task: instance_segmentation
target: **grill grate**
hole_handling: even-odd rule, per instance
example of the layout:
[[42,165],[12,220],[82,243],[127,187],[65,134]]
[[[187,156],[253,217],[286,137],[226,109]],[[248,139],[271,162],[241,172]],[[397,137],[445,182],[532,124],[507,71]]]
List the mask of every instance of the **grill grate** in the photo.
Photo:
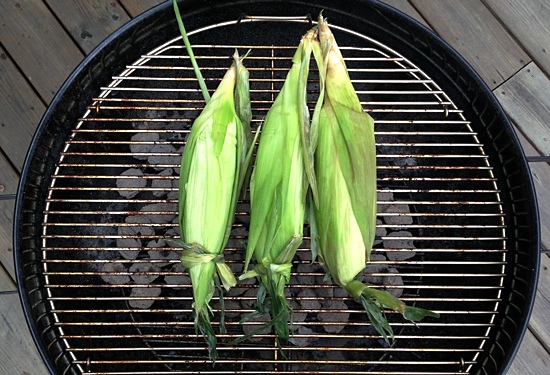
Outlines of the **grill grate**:
[[[219,345],[220,358],[214,368],[209,364],[205,345],[193,330],[191,287],[186,272],[179,265],[179,254],[165,238],[177,238],[177,185],[181,152],[191,125],[204,105],[179,37],[153,50],[118,74],[88,106],[66,142],[47,193],[42,236],[42,266],[48,303],[55,319],[54,328],[75,365],[68,366],[65,373],[102,374],[235,374],[309,374],[469,374],[492,330],[503,287],[506,246],[505,217],[491,164],[469,121],[435,82],[405,57],[370,38],[360,35],[361,47],[341,46],[353,81],[364,106],[376,120],[379,219],[375,249],[363,277],[372,284],[388,290],[409,303],[440,312],[442,317],[413,325],[388,311],[396,335],[394,345],[387,347],[366,320],[360,305],[324,278],[321,266],[310,263],[308,236],[298,252],[287,292],[295,311],[292,342],[280,354],[270,331],[260,334],[253,341],[234,346]],[[295,46],[220,45],[214,40],[193,47],[210,88],[215,88],[228,67],[233,49],[252,50],[245,62],[250,71],[254,129],[259,125],[283,83]],[[260,326],[259,320],[240,325],[239,319],[253,311],[256,284],[240,284],[225,295],[227,333],[218,335],[224,342]],[[240,275],[248,222],[248,200],[241,200],[226,253],[227,263]],[[233,22],[200,29],[195,34],[207,41],[211,32],[231,26]],[[214,296],[214,327],[219,327],[219,300]],[[265,20],[242,19],[239,28]],[[317,88],[311,80],[309,99],[314,102]],[[305,31],[303,23],[278,20]],[[352,31],[333,26],[337,33],[355,35]]]

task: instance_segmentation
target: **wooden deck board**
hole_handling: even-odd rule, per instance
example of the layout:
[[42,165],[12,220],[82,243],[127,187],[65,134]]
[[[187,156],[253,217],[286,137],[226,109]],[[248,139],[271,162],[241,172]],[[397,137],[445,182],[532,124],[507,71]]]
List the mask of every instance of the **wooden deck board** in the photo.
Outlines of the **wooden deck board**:
[[[543,162],[531,162],[529,165],[533,179],[537,195],[540,219],[542,224],[550,222],[550,201],[548,198],[550,195],[550,165]],[[537,151],[534,147],[523,134],[517,131],[518,137],[526,154],[534,156],[539,155]],[[541,246],[546,249],[550,248],[550,229],[548,225],[541,225]]]
[[39,354],[33,341],[24,317],[18,294],[0,295],[0,322],[2,322],[2,327],[0,331],[1,348],[0,353],[0,374],[5,375],[43,375],[48,374],[47,368]]
[[491,10],[506,26],[510,33],[515,36],[536,63],[544,70],[547,75],[550,75],[550,2],[546,0],[482,0]]
[[22,167],[27,150],[38,123],[42,115],[45,110],[45,106],[33,90],[33,89],[19,72],[15,65],[0,46],[0,87],[5,88],[9,88],[5,95],[0,95],[0,147],[14,165],[20,170]]
[[515,360],[512,364],[507,375],[547,375],[550,364],[550,355],[540,343],[531,331],[527,331],[521,346],[516,356]]
[[[12,278],[15,279],[13,255],[12,230],[14,207],[14,200],[0,200],[0,261]],[[19,178],[18,173],[9,164],[4,156],[0,153],[0,185],[4,186],[4,190],[2,194],[15,194],[17,191],[17,186]]]
[[[532,52],[549,44],[543,41],[549,39],[548,23],[541,25],[522,25],[537,4],[546,0],[527,0],[523,2],[492,0],[440,0],[436,2],[427,0],[387,0],[386,2],[417,19],[428,23],[470,61],[492,88],[502,84],[508,95],[515,94],[512,98],[499,98],[514,122],[527,116],[520,113],[526,112],[529,119],[520,131],[529,138],[521,137],[527,154],[537,154],[530,142],[538,141],[538,124],[533,130],[530,124],[542,123],[548,112],[546,105],[549,97],[544,88],[550,84],[547,77],[537,73],[538,84],[525,87],[544,104],[532,106],[516,86],[527,82],[523,68],[530,60],[529,53],[546,74],[549,69],[541,62],[545,58]],[[80,6],[94,6],[100,3],[107,7],[88,14],[76,11],[77,20],[66,19],[66,6],[58,6],[58,0],[44,0],[50,7],[37,0],[32,8],[22,1],[7,0],[0,2],[0,46],[5,48],[8,62],[13,61],[20,71],[10,71],[10,78],[0,76],[0,113],[5,119],[2,104],[14,100],[24,106],[35,100],[41,103],[41,109],[34,108],[41,115],[44,109],[44,102],[48,102],[83,56],[81,50],[88,52],[108,34],[107,30],[113,26],[107,18],[113,2],[114,8],[131,17],[135,17],[162,0],[147,0],[89,1],[79,0]],[[0,295],[0,315],[5,324],[0,329],[0,340],[12,343],[13,349],[0,345],[0,375],[14,374],[37,375],[46,374],[45,367],[35,348],[23,317],[17,295]],[[538,294],[528,332],[509,373],[513,375],[527,374],[546,375],[549,362],[550,343],[547,313],[550,308],[550,281],[548,275],[548,258],[543,258]],[[13,201],[0,201],[0,261],[9,273],[0,268],[0,287],[12,290],[13,263],[11,250],[11,232]],[[550,205],[546,203],[550,190],[550,165],[543,163],[531,163],[541,210],[544,246],[550,247]],[[28,120],[29,112],[22,110],[12,113],[10,123],[17,127],[30,122],[33,131],[39,120]],[[89,46],[79,40],[78,28],[97,27],[99,31],[85,41]],[[13,87],[2,84],[8,79],[23,83],[26,89],[15,98]],[[10,189],[15,189],[18,173],[11,167],[8,177]],[[5,181],[4,168],[8,162],[0,155],[0,185]],[[13,151],[9,152],[0,144],[6,154],[15,155]],[[535,20],[544,21],[544,17],[534,17]],[[20,45],[25,44],[25,51],[21,51]],[[59,56],[61,50],[66,51],[63,56]],[[48,24],[51,29],[45,33]],[[498,96],[499,87],[494,91]],[[0,134],[5,134],[0,126]],[[483,6],[483,1],[490,9]]]
[[50,101],[60,87],[84,56],[63,29],[44,3],[40,1],[28,2],[24,1],[6,0],[0,2],[0,42],[40,95],[46,102]]
[[416,10],[407,0],[383,0],[382,2],[387,4],[395,8],[413,18],[417,21],[421,23],[425,26],[429,27],[426,21]]
[[546,350],[550,352],[550,314],[547,313],[550,311],[550,258],[546,255],[541,256],[541,265],[539,279],[539,284],[537,290],[537,294],[533,311],[529,324],[530,328]]
[[60,20],[64,26],[69,32],[73,39],[86,54],[90,53],[98,44],[126,23],[131,19],[123,8],[116,1],[104,0],[75,0],[69,1],[45,0],[51,9],[58,15]]
[[15,281],[15,275],[13,255],[13,232],[12,228],[14,208],[14,203],[13,199],[8,201],[0,201],[0,261],[5,269]]
[[506,109],[509,116],[517,125],[522,132],[536,147],[543,155],[550,155],[550,127],[548,122],[550,118],[550,81],[536,64],[532,62],[507,81],[494,92],[496,96]]
[[122,5],[130,15],[133,18],[148,10],[154,6],[155,6],[165,1],[163,0],[142,0],[138,1],[134,0],[119,0]]
[[[494,91],[495,95],[499,100],[507,114],[517,127],[517,132],[526,155],[547,155],[550,150],[550,142],[548,138],[550,134],[546,119],[550,110],[550,95],[546,94],[550,91],[550,82],[534,63],[530,63],[500,87]],[[550,166],[546,163],[529,163],[537,192],[539,211],[542,223],[550,223],[550,173]],[[541,240],[543,248],[550,248],[550,225],[541,225]]]
[[491,88],[495,88],[515,73],[530,61],[529,57],[507,32],[505,28],[498,22],[487,8],[478,0],[440,0],[436,1],[428,0],[411,0],[411,2],[432,28],[464,57],[474,68]]
[[17,286],[14,281],[9,274],[5,268],[1,263],[0,265],[0,292],[15,291]]

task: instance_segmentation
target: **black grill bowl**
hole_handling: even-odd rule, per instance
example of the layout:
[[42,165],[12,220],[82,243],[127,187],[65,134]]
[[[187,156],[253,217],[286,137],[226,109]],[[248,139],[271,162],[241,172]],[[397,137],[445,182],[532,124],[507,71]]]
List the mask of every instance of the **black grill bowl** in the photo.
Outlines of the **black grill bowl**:
[[[187,31],[210,28],[191,37],[192,44],[296,46],[300,37],[310,26],[307,21],[285,21],[277,17],[315,17],[322,10],[334,28],[340,46],[372,46],[365,36],[402,55],[434,81],[462,113],[480,145],[481,152],[490,167],[500,204],[496,206],[476,206],[479,212],[500,215],[506,236],[492,240],[475,240],[476,232],[469,233],[472,238],[461,242],[447,240],[454,235],[449,229],[431,230],[422,229],[422,219],[418,219],[410,230],[416,241],[419,260],[425,262],[420,271],[413,266],[400,268],[400,272],[468,274],[474,272],[459,262],[492,261],[496,265],[484,271],[503,274],[495,279],[481,277],[478,282],[499,291],[497,309],[482,330],[474,324],[483,321],[482,314],[443,313],[440,321],[429,320],[434,323],[448,324],[450,337],[460,330],[462,335],[485,336],[468,365],[455,364],[465,357],[459,353],[433,354],[421,351],[383,351],[383,345],[376,339],[365,341],[365,347],[382,348],[371,355],[372,363],[364,366],[352,365],[337,370],[376,374],[383,371],[399,373],[404,370],[393,362],[441,360],[440,373],[505,374],[513,359],[525,332],[532,308],[538,277],[540,240],[537,204],[529,168],[519,142],[509,121],[492,93],[470,66],[453,50],[433,33],[412,19],[377,1],[314,1],[185,1],[180,5]],[[70,327],[70,322],[93,322],[100,315],[66,314],[66,321],[60,321],[56,310],[79,310],[80,303],[60,300],[65,296],[111,296],[113,301],[87,301],[85,309],[113,309],[121,312],[105,318],[105,322],[169,322],[185,320],[186,316],[169,317],[161,313],[145,319],[140,314],[127,311],[128,288],[85,288],[70,290],[51,288],[62,280],[46,274],[47,256],[44,248],[45,221],[55,222],[57,216],[50,214],[46,221],[47,203],[52,197],[50,188],[67,141],[90,104],[114,78],[142,56],[179,35],[171,4],[167,2],[134,19],[98,46],[71,75],[54,98],[39,125],[28,152],[19,186],[14,224],[14,253],[19,290],[26,318],[39,351],[52,374],[108,373],[110,367],[90,364],[98,355],[69,350],[75,347],[93,348],[99,344],[92,338],[81,338],[75,343],[65,335],[94,335],[102,330]],[[436,300],[452,298],[495,298],[472,289],[456,290],[461,284],[470,285],[467,276],[450,281],[444,278],[411,276],[408,281],[420,286],[410,294],[428,301],[422,306],[438,310],[453,311],[453,306]],[[434,337],[442,333],[436,324],[425,326],[396,328],[398,347],[447,346],[452,341],[443,337],[428,339],[428,343],[416,343],[407,332]],[[136,329],[131,325],[110,327],[118,335],[129,335],[128,340],[99,343],[106,347],[141,347],[154,345],[138,336],[155,332],[155,326]],[[182,361],[174,367],[160,366],[151,370],[135,362],[116,369],[128,373],[143,371],[184,373],[189,367]],[[102,283],[85,273],[96,270],[91,266],[74,266],[71,284],[92,285]],[[450,196],[420,191],[394,194],[394,199],[448,201]],[[48,253],[59,259],[87,259],[91,254],[66,251]],[[444,251],[458,247],[467,249],[492,248],[503,250],[495,254]],[[434,284],[457,283],[454,291],[421,289],[424,282]],[[238,362],[207,369],[231,373],[243,368]],[[411,204],[411,212],[434,213],[440,208]],[[104,352],[101,361],[124,360],[126,354]],[[270,16],[272,21],[245,23],[247,16]],[[93,239],[86,246],[113,246],[114,241]],[[68,248],[76,246],[71,238],[59,239],[55,246]],[[158,360],[158,351],[150,350],[140,358],[146,361]],[[485,218],[460,219],[459,224],[485,223]],[[350,315],[350,325],[363,321],[362,314],[355,312]],[[391,120],[392,114],[372,113],[376,121]],[[396,166],[396,160],[381,157],[379,166]],[[417,177],[419,172],[406,168],[400,170],[404,177]],[[244,22],[220,28],[210,26],[240,19]],[[440,161],[441,166],[460,166],[462,160]],[[103,209],[90,204],[82,204],[73,208],[84,210]],[[189,305],[164,303],[161,308],[189,308]],[[282,372],[291,367],[273,365],[267,372]],[[460,170],[460,176],[476,178],[478,172]],[[378,154],[395,153],[396,149],[379,146]],[[421,185],[413,185],[403,182],[398,188],[423,189]],[[92,220],[116,223],[118,218],[98,217]],[[317,356],[297,355],[297,361],[314,360]],[[427,373],[435,368],[417,365],[417,371]],[[366,102],[381,99],[375,94],[365,94]],[[255,359],[254,354],[244,351],[242,359]],[[115,210],[134,209],[122,202]],[[441,257],[455,266],[436,264]],[[422,253],[422,248],[443,249],[440,253],[434,251]],[[398,126],[387,125],[384,130],[404,130]],[[434,163],[431,159],[421,159],[417,165]],[[297,373],[315,370],[304,365]],[[442,237],[436,241],[422,238],[435,235]],[[78,236],[80,227],[74,227],[70,233]],[[418,120],[430,120],[429,115],[419,115]],[[378,189],[397,187],[380,183]],[[456,199],[467,202],[471,197],[465,195]],[[49,271],[56,271],[58,265],[47,265]],[[384,135],[379,135],[376,142],[385,142]],[[88,182],[81,179],[78,186],[85,187]],[[336,368],[314,369],[331,372]],[[465,307],[475,309],[476,301]],[[380,171],[379,176],[393,176]],[[474,340],[463,345],[477,345]],[[57,233],[55,227],[47,233]],[[178,296],[173,290],[168,296]],[[392,316],[392,322],[402,321]]]

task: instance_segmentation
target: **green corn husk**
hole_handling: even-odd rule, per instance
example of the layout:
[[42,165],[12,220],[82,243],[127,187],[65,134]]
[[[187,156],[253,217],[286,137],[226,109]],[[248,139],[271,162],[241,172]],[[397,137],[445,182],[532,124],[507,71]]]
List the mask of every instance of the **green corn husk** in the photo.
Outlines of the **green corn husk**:
[[252,137],[250,133],[250,106],[248,98],[248,73],[236,51],[233,64],[227,72],[210,100],[194,123],[182,156],[179,191],[179,219],[182,251],[181,264],[188,270],[193,286],[195,327],[204,337],[209,347],[210,358],[214,362],[217,357],[216,346],[217,340],[210,322],[211,310],[209,304],[215,289],[215,278],[219,278],[226,291],[237,283],[232,272],[224,262],[223,250],[228,240],[234,216],[237,199],[242,187],[252,153]]
[[293,64],[286,78],[284,85],[266,116],[262,131],[250,184],[251,218],[245,265],[245,271],[254,255],[255,261],[254,269],[242,275],[240,279],[257,277],[260,283],[257,301],[257,311],[251,317],[267,312],[271,313],[271,322],[278,340],[288,341],[289,337],[288,321],[292,310],[284,295],[284,288],[290,278],[291,262],[298,247],[302,242],[308,177],[313,173],[313,162],[306,137],[309,130],[309,115],[306,99],[306,88],[311,54],[315,44],[315,32],[311,30],[303,36],[299,46],[293,58]]
[[[179,186],[179,222],[182,240],[176,242],[183,248],[181,258],[182,266],[188,269],[193,288],[195,323],[195,330],[203,335],[208,346],[209,357],[213,363],[217,358],[217,339],[210,321],[211,310],[209,303],[214,294],[215,286],[221,283],[226,290],[235,285],[236,280],[231,270],[224,262],[223,250],[228,241],[238,196],[248,173],[253,141],[250,129],[251,112],[249,94],[248,71],[242,63],[242,59],[235,50],[233,63],[226,73],[212,97],[208,93],[204,80],[196,62],[179,11],[176,0],[172,1],[181,34],[192,63],[205,100],[207,104],[199,116],[194,122],[182,156]],[[220,331],[225,332],[223,311],[221,311]],[[223,290],[219,286],[220,300],[223,309]]]
[[211,310],[209,303],[217,285],[220,296],[221,314],[220,329],[224,333],[223,291],[220,282],[226,290],[237,284],[231,269],[224,263],[223,252],[229,238],[238,196],[243,190],[252,156],[252,146],[256,139],[252,139],[250,127],[251,111],[249,92],[249,74],[242,62],[245,56],[241,58],[236,50],[233,59],[233,63],[226,73],[212,97],[208,93],[203,77],[197,64],[180,15],[176,0],[173,0],[173,6],[180,31],[204,98],[207,104],[199,116],[194,122],[182,156],[179,186],[179,222],[181,234],[181,240],[175,242],[183,248],[181,258],[182,266],[188,269],[193,288],[195,323],[195,330],[203,335],[208,346],[209,357],[213,363],[217,358],[217,339],[210,321]]
[[393,332],[383,312],[384,306],[399,312],[407,319],[417,321],[427,316],[437,317],[438,314],[422,309],[408,306],[386,292],[370,288],[356,279],[362,272],[370,256],[376,229],[376,155],[373,120],[363,109],[349,77],[345,63],[333,35],[321,14],[318,25],[323,59],[320,69],[322,82],[321,88],[324,92],[324,102],[318,114],[317,141],[315,156],[315,164],[319,201],[318,206],[310,205],[313,212],[310,218],[313,242],[313,254],[318,256],[335,282],[346,289],[352,296],[360,300],[375,329],[387,340],[387,333],[393,338]]

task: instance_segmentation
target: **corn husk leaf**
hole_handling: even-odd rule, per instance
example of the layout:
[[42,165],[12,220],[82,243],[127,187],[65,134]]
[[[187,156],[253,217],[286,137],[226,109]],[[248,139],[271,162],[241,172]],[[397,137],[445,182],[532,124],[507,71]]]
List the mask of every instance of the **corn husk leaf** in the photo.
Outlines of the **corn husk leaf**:
[[188,38],[184,24],[177,4],[177,0],[173,0],[173,5],[174,11],[180,32],[187,52],[189,56],[203,96],[206,103],[210,100],[210,95],[207,88],[201,72],[196,61],[192,47]]
[[[234,61],[200,115],[194,122],[183,153],[180,173],[179,196],[179,220],[181,235],[179,243],[182,248],[181,263],[188,270],[193,286],[193,305],[196,331],[202,334],[208,345],[210,359],[214,362],[217,358],[217,341],[215,333],[210,322],[211,309],[209,303],[215,291],[215,286],[219,285],[220,302],[223,300],[221,284],[226,291],[237,283],[231,269],[225,264],[222,252],[227,243],[231,229],[237,200],[243,185],[252,153],[252,138],[250,134],[250,106],[248,94],[248,73],[242,64],[242,60],[236,51]],[[224,330],[223,324],[224,318],[222,310],[220,330]]]
[[319,200],[318,206],[310,209],[311,214],[310,223],[313,242],[312,248],[314,257],[317,253],[333,280],[361,302],[374,328],[388,341],[388,335],[393,338],[393,332],[384,314],[384,306],[399,312],[407,319],[416,321],[428,316],[438,317],[436,313],[423,309],[407,306],[389,293],[368,287],[356,279],[362,272],[370,256],[376,229],[376,153],[374,133],[374,121],[362,108],[347,71],[346,65],[334,38],[323,17],[319,15],[319,36],[323,57],[319,70],[326,72],[322,75],[325,90],[323,106],[319,111],[319,122],[316,131],[318,139],[315,155],[315,171],[317,176]]
[[258,294],[257,303],[257,312],[269,311],[277,339],[287,341],[289,337],[288,319],[290,318],[291,309],[284,295],[284,288],[290,278],[291,261],[302,241],[309,168],[310,179],[315,180],[314,176],[311,146],[309,142],[309,112],[307,106],[307,81],[311,53],[315,40],[315,33],[312,29],[302,39],[293,59],[293,64],[287,75],[284,85],[266,116],[263,126],[250,186],[251,218],[245,265],[245,271],[254,256],[256,264],[252,270],[243,274],[240,278],[257,277],[265,294]]

